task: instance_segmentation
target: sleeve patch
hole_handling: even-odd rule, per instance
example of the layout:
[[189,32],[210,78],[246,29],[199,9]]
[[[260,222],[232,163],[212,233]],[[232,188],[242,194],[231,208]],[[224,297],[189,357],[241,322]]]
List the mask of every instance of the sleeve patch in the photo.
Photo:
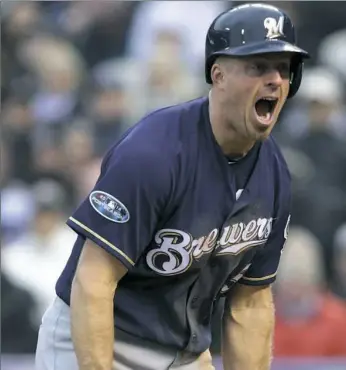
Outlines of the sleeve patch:
[[90,203],[96,212],[97,212],[103,217],[113,222],[120,223],[125,223],[129,221],[130,215],[128,210],[125,205],[116,198],[109,194],[102,191],[94,191],[90,194],[89,199]]

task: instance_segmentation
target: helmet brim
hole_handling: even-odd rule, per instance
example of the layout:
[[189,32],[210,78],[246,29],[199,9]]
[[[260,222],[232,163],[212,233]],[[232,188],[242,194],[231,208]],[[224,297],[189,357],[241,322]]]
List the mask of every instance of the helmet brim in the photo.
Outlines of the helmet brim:
[[228,48],[219,51],[212,54],[214,56],[228,55],[237,57],[264,54],[289,53],[299,55],[303,59],[311,58],[308,52],[290,43],[286,42],[282,40],[274,39],[276,40],[267,40],[260,42],[250,43],[236,47],[232,48]]

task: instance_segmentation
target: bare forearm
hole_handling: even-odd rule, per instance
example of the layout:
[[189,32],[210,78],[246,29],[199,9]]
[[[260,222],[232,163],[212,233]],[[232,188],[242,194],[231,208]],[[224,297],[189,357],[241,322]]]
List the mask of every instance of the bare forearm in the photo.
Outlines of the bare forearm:
[[112,295],[103,295],[99,293],[90,294],[91,289],[85,290],[78,282],[74,281],[71,298],[71,317],[72,323],[71,327],[72,333],[72,338],[79,366],[79,370],[112,370],[114,334],[113,303]]
[[254,304],[247,305],[243,307],[241,305],[225,309],[223,328],[223,361],[225,370],[269,370],[271,361],[273,332],[275,319],[274,314],[274,306],[271,300],[268,300],[264,306]]

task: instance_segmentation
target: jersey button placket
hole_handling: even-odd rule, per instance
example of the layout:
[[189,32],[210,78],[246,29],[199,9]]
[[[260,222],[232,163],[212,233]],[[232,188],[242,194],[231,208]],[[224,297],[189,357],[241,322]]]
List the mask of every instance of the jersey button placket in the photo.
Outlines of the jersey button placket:
[[202,318],[204,319],[202,319],[204,324],[206,325],[209,324],[210,319],[210,315],[208,314],[207,314]]
[[191,306],[192,308],[196,308],[197,306],[198,301],[199,297],[198,296],[194,296],[191,301]]

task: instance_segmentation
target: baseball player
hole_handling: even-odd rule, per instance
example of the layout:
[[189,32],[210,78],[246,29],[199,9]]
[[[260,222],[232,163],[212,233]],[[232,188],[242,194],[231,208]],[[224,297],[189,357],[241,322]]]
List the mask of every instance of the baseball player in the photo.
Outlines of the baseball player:
[[218,16],[208,30],[206,40],[205,78],[211,87],[209,96],[155,111],[145,117],[125,134],[104,157],[99,178],[92,191],[67,222],[78,236],[69,260],[56,285],[57,298],[43,317],[36,354],[36,370],[195,370],[214,369],[209,349],[212,340],[210,324],[220,300],[226,301],[223,313],[222,355],[225,370],[264,370],[270,367],[274,312],[270,285],[275,279],[281,253],[286,239],[290,215],[290,175],[279,148],[270,134],[287,99],[295,95],[301,82],[303,63],[308,53],[296,46],[293,24],[286,14],[273,6],[257,4],[239,6]]

